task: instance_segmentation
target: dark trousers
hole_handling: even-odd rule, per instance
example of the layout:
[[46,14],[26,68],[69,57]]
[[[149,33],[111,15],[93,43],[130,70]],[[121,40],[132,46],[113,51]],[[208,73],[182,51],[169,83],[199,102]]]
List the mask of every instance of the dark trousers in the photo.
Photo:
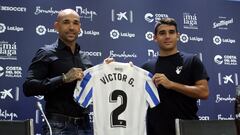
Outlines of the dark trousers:
[[[72,117],[69,117],[65,115],[57,114],[53,113],[55,114],[47,114],[47,117],[52,130],[52,135],[93,135],[93,131],[91,126],[90,125],[89,120],[85,117],[76,118]],[[48,126],[46,122],[45,122],[43,126],[43,135],[50,135],[50,131]]]

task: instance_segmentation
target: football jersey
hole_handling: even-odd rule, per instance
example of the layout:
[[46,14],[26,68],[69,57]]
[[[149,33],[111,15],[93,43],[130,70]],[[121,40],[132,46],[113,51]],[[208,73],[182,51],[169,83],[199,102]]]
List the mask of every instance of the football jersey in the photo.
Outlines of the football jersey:
[[148,106],[153,107],[160,103],[157,89],[154,84],[151,77],[152,77],[151,73],[136,66],[129,63],[112,62],[108,64],[100,64],[90,68],[84,71],[84,77],[82,81],[78,81],[74,93],[74,100],[80,104],[81,106],[86,108],[89,104],[93,103],[93,119],[94,135],[146,135],[146,114]]

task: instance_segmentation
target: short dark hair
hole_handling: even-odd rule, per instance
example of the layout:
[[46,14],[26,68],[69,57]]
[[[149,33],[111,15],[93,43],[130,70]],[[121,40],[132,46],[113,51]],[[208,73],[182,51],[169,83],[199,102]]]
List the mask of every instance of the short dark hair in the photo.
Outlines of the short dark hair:
[[172,25],[175,26],[176,30],[177,33],[178,31],[177,24],[175,20],[176,19],[170,18],[164,18],[160,20],[155,24],[154,34],[157,35],[157,30],[160,25],[164,24],[168,25]]

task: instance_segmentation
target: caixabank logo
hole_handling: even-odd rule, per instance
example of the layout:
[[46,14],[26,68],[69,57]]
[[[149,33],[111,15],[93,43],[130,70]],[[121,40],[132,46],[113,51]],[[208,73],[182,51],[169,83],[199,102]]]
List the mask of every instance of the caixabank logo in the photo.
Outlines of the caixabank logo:
[[218,84],[221,85],[234,85],[238,86],[239,84],[238,79],[239,81],[238,73],[220,73],[216,74],[218,75]]
[[132,10],[126,11],[117,11],[116,9],[112,9],[111,12],[111,18],[112,22],[117,22],[115,21],[120,22],[126,22],[133,23],[134,19],[133,21],[133,11]]
[[1,90],[0,91],[0,100],[12,100],[19,101],[19,91],[20,93],[19,88],[17,85],[16,87],[10,88],[4,88]]

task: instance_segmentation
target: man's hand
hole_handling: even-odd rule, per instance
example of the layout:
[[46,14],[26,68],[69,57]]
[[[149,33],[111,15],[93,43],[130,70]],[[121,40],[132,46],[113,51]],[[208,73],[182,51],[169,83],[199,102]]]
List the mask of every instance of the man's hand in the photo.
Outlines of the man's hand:
[[165,75],[160,73],[155,73],[157,74],[154,74],[153,78],[153,82],[154,82],[156,86],[161,85],[163,85],[165,88],[170,89],[171,89],[171,88],[173,84],[173,82],[168,79]]
[[109,57],[105,59],[104,58],[104,63],[108,64],[115,61],[114,58]]
[[84,75],[82,69],[80,68],[74,68],[70,69],[66,74],[63,74],[63,81],[64,83],[68,83],[76,80],[81,80],[82,79]]

